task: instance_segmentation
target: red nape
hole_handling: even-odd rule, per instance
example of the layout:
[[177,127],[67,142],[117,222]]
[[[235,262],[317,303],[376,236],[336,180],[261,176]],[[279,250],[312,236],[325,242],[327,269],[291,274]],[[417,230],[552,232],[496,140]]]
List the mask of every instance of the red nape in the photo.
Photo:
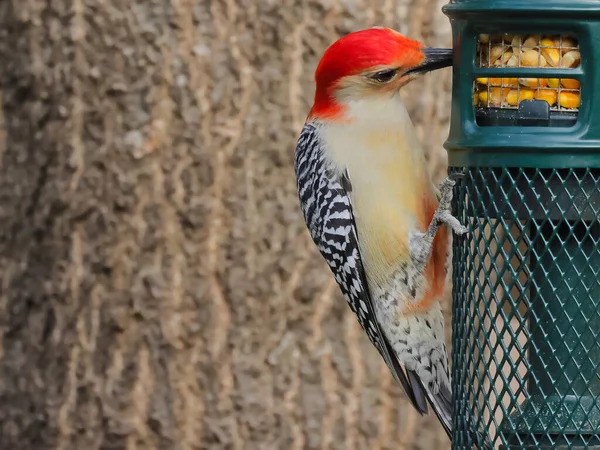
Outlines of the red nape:
[[344,77],[356,74],[377,66],[412,67],[420,63],[424,57],[422,51],[423,45],[419,42],[407,38],[393,30],[385,28],[372,28],[348,34],[335,42],[326,50],[315,72],[316,89],[314,103],[309,114],[309,118],[338,118],[344,109],[335,100],[333,93],[336,83]]

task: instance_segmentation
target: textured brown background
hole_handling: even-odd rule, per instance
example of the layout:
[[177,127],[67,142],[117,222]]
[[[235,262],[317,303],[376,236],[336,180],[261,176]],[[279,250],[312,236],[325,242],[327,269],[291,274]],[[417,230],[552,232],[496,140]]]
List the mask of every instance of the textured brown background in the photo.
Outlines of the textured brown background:
[[[388,26],[430,45],[450,46],[449,23],[441,11],[444,0],[0,0],[0,340],[0,449],[434,449],[450,447],[433,417],[421,418],[411,411],[375,350],[368,344],[327,269],[309,241],[297,202],[292,166],[294,145],[313,96],[312,76],[319,57],[328,44],[346,32],[376,25]],[[428,152],[432,172],[439,181],[447,162],[442,146],[448,131],[450,72],[446,69],[406,87],[406,102]]]

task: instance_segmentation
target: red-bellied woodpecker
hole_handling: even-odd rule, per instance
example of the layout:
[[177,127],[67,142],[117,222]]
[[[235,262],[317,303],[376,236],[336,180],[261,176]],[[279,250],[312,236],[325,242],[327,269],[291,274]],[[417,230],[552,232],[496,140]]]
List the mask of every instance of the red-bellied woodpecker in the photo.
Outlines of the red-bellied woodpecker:
[[444,333],[444,321],[439,301],[446,285],[451,237],[443,223],[460,235],[467,231],[450,212],[452,189],[458,177],[451,175],[442,182],[437,194],[426,168],[424,153],[399,93],[400,89],[420,74],[452,65],[452,50],[429,48],[392,30],[377,27],[348,34],[331,45],[324,54],[315,72],[316,89],[314,103],[298,140],[295,156],[295,173],[302,212],[313,240],[332,271],[345,297],[374,346],[378,349],[397,381],[402,384],[413,406],[422,414],[427,413],[429,403],[446,431],[451,436],[451,387]]

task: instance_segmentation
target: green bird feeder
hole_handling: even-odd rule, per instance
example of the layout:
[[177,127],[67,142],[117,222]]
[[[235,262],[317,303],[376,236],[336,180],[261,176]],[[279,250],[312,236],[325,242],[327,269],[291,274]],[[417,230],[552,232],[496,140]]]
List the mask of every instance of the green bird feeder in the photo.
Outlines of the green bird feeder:
[[455,54],[450,134],[446,143],[450,172],[464,172],[465,178],[455,186],[453,212],[470,232],[453,240],[453,380],[454,430],[452,449],[600,449],[600,0],[453,0],[442,9],[451,21]]

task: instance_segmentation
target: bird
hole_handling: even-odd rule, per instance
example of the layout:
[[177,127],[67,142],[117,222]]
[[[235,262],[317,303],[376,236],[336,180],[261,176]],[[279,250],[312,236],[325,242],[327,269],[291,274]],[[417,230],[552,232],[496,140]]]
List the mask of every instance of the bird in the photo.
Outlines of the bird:
[[300,208],[312,241],[329,267],[341,291],[373,346],[377,349],[397,382],[401,384],[412,406],[422,415],[427,414],[430,406],[451,440],[452,436],[452,392],[444,330],[444,320],[440,302],[449,279],[449,267],[452,232],[461,237],[468,231],[451,212],[453,188],[464,175],[460,173],[450,174],[436,187],[428,173],[424,152],[399,91],[424,73],[452,66],[454,50],[428,47],[390,28],[374,27],[348,33],[334,42],[324,51],[314,73],[315,90],[313,103],[297,140],[294,156],[294,170]]

